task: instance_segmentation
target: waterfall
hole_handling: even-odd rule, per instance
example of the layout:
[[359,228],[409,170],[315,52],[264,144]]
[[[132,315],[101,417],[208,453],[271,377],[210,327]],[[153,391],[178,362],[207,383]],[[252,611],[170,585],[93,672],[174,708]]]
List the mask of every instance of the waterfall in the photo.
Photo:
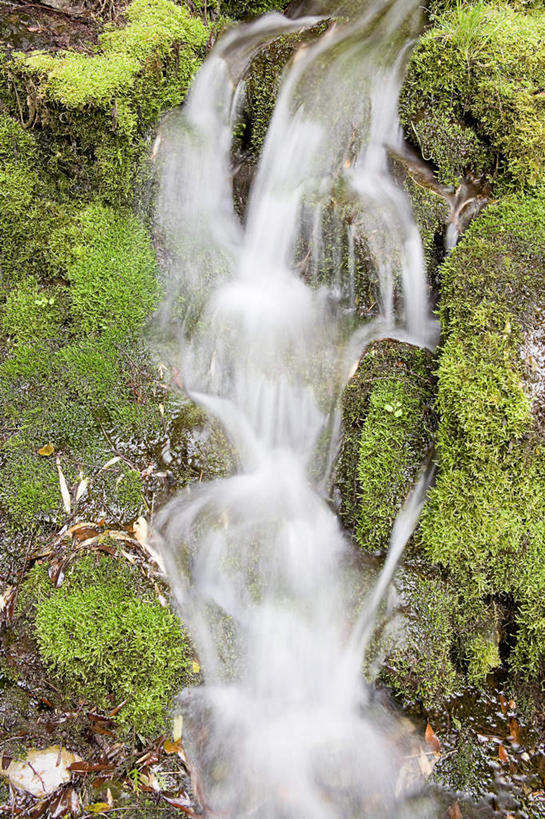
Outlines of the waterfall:
[[[351,548],[324,496],[339,431],[339,397],[355,363],[371,340],[387,336],[432,346],[437,329],[429,313],[422,248],[408,202],[389,174],[388,150],[400,142],[397,102],[408,46],[418,27],[418,17],[413,0],[346,4],[328,15],[324,33],[300,49],[286,70],[251,189],[243,225],[233,207],[231,154],[233,134],[244,98],[244,75],[252,58],[263,45],[280,36],[314,27],[321,17],[286,18],[273,14],[225,33],[201,68],[183,110],[170,115],[161,129],[157,151],[160,168],[157,228],[168,276],[166,296],[159,315],[163,348],[180,370],[187,395],[220,422],[238,459],[235,475],[192,487],[165,506],[157,519],[158,540],[173,592],[199,653],[206,684],[182,696],[187,738],[208,815],[270,819],[414,816],[396,787],[399,759],[394,718],[377,704],[361,673],[362,657],[379,599],[416,524],[429,475],[425,472],[394,527],[390,556],[373,597],[355,626],[351,627],[342,572]],[[359,215],[350,228],[335,232],[350,243],[348,273],[341,281],[337,270],[319,281],[314,272],[326,268],[323,220],[333,190],[343,190]],[[355,307],[355,241],[365,241],[377,281],[377,311],[366,321],[359,320]],[[301,277],[301,251],[311,236],[309,277]]]

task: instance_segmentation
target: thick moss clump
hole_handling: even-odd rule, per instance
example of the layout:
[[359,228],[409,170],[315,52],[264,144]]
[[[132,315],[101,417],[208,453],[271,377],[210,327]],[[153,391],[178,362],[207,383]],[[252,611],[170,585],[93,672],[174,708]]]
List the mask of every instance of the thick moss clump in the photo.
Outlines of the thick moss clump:
[[41,658],[47,669],[60,683],[68,696],[83,697],[106,713],[127,699],[126,704],[114,718],[119,724],[147,734],[160,731],[163,727],[167,707],[172,694],[190,679],[192,654],[188,638],[173,613],[156,602],[154,593],[142,586],[142,580],[135,570],[130,569],[120,560],[87,554],[72,565],[62,586],[56,590],[48,580],[46,567],[40,565],[32,571],[23,589],[22,599],[34,604],[32,617]]
[[341,495],[341,518],[348,527],[355,530],[358,541],[363,548],[372,550],[386,548],[396,515],[415,480],[433,440],[435,421],[433,408],[434,386],[432,374],[433,358],[430,352],[392,341],[374,343],[364,355],[354,376],[347,385],[343,397],[344,438],[336,474],[336,483]]
[[139,164],[149,131],[162,112],[180,103],[203,56],[209,34],[199,18],[191,16],[186,7],[167,0],[133,0],[125,9],[126,25],[121,28],[111,25],[100,36],[96,53],[89,54],[76,51],[17,53],[4,57],[3,71],[7,81],[0,91],[4,104],[13,116],[20,117],[37,132],[45,148],[50,150],[50,166],[59,186],[81,196],[93,192],[107,202],[116,204],[132,202]]
[[[445,336],[439,364],[438,404],[441,417],[438,436],[440,471],[436,487],[432,489],[422,517],[422,540],[429,557],[447,567],[467,600],[506,595],[514,601],[518,628],[511,666],[528,674],[537,674],[545,659],[545,455],[543,447],[543,374],[539,366],[545,262],[545,193],[541,190],[533,197],[511,196],[479,216],[442,268],[443,284],[441,315]],[[476,644],[468,661],[472,664],[481,652]]]
[[502,3],[467,2],[458,4],[436,16],[434,26],[421,38],[412,55],[402,96],[401,112],[408,136],[418,144],[424,156],[434,161],[441,182],[455,185],[468,169],[474,173],[489,173],[502,181],[503,186],[535,185],[543,175],[544,166],[542,146],[545,138],[545,104],[542,91],[545,86],[545,41],[542,11],[524,13]]

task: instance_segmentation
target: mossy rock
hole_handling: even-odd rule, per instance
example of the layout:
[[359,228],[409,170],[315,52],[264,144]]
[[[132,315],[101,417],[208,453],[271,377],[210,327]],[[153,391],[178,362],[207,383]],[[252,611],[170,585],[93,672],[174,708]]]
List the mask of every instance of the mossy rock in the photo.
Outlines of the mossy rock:
[[276,11],[283,11],[287,4],[284,0],[221,0],[221,9],[222,13],[236,20],[249,19],[265,13]]
[[252,62],[246,78],[245,101],[243,113],[244,119],[243,127],[238,135],[244,149],[248,151],[253,160],[257,161],[260,154],[275,105],[282,75],[286,66],[301,45],[314,41],[324,32],[327,24],[321,23],[306,31],[289,34],[276,39],[259,53]]
[[433,357],[429,352],[396,341],[383,341],[372,344],[362,358],[355,374],[348,384],[343,395],[343,441],[335,476],[335,484],[340,493],[341,503],[340,514],[345,526],[354,531],[361,548],[373,550],[386,548],[394,521],[421,468],[432,442],[435,427],[434,400]]
[[457,184],[465,172],[490,174],[502,189],[538,184],[543,175],[544,165],[542,146],[545,135],[545,104],[542,93],[545,83],[545,41],[542,9],[538,3],[534,12],[528,3],[527,14],[504,3],[464,2],[452,4],[442,13],[436,15],[434,25],[422,36],[411,57],[401,99],[401,115],[407,134],[420,148],[424,156],[435,163],[440,180],[448,184]]
[[103,711],[109,711],[126,699],[126,704],[115,717],[119,725],[149,734],[162,731],[168,703],[175,692],[190,681],[192,652],[188,638],[174,614],[160,604],[137,572],[118,559],[89,554],[72,563],[60,589],[46,584],[47,570],[45,566],[35,567],[27,583],[33,585],[30,592],[34,607],[33,619],[40,656],[47,670],[69,696],[83,697]]
[[6,110],[35,131],[45,152],[49,154],[49,167],[61,192],[81,197],[98,196],[110,204],[132,204],[142,157],[147,148],[147,136],[162,113],[183,101],[191,80],[203,57],[209,33],[199,18],[191,15],[185,5],[180,6],[170,0],[134,0],[124,9],[126,23],[123,27],[108,25],[100,36],[96,50],[91,54],[76,51],[13,53],[2,58],[3,85],[0,89],[0,97]]
[[539,673],[545,658],[545,610],[543,606],[545,587],[545,480],[543,360],[542,326],[545,259],[545,194],[541,190],[532,197],[512,196],[490,207],[475,221],[442,268],[441,316],[444,335],[438,370],[438,402],[440,421],[438,434],[439,474],[436,486],[431,491],[421,519],[422,542],[428,557],[446,567],[467,600],[506,596],[513,601],[518,629],[511,667],[531,676]]

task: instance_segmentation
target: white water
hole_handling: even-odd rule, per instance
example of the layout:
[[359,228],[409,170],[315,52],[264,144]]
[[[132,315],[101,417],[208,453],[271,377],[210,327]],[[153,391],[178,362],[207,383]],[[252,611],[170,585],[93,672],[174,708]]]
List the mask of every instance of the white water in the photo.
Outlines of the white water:
[[[285,76],[251,192],[244,228],[235,214],[232,202],[231,139],[243,93],[243,73],[256,48],[280,34],[312,25],[315,19],[289,20],[274,14],[225,35],[201,69],[182,113],[171,116],[160,133],[161,187],[157,220],[170,278],[161,317],[163,338],[190,397],[220,421],[236,453],[238,468],[232,477],[195,487],[166,506],[158,522],[162,554],[177,601],[197,647],[206,683],[185,696],[187,736],[208,814],[240,819],[325,819],[413,815],[396,789],[399,762],[395,721],[375,704],[360,669],[379,601],[418,518],[428,478],[423,476],[394,527],[390,554],[374,594],[357,624],[351,629],[340,569],[350,549],[337,521],[317,488],[326,486],[339,429],[338,395],[366,344],[385,335],[431,346],[435,329],[428,310],[422,249],[407,201],[388,173],[387,149],[399,140],[396,106],[408,39],[414,32],[414,4],[409,0],[378,2],[356,12],[345,9],[344,20],[298,54]],[[312,225],[311,267],[318,270],[326,246],[321,236],[321,215],[333,188],[341,182],[355,203],[359,218],[351,229],[348,286],[334,273],[328,285],[308,286],[298,275],[298,257]],[[379,309],[374,319],[354,330],[354,234],[366,240],[379,282]]]

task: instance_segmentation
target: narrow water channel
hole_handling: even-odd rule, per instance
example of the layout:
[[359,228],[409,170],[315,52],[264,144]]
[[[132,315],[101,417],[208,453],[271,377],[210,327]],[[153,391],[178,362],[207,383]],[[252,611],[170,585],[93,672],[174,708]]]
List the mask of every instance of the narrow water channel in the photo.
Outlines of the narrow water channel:
[[[345,567],[351,547],[327,501],[328,480],[340,432],[338,398],[369,342],[387,336],[433,348],[437,332],[428,303],[422,246],[407,198],[389,173],[388,151],[401,149],[397,102],[406,59],[420,21],[413,0],[377,1],[319,8],[319,16],[289,19],[273,14],[224,35],[198,74],[185,107],[165,121],[157,146],[161,177],[157,224],[170,277],[160,316],[163,343],[190,397],[220,422],[237,457],[236,474],[213,483],[197,485],[167,504],[158,521],[163,557],[182,616],[188,624],[200,657],[206,685],[184,698],[185,731],[209,816],[268,819],[433,816],[398,784],[402,750],[394,716],[377,703],[362,674],[362,658],[380,599],[417,520],[429,475],[426,469],[395,524],[386,565],[355,626],[350,625]],[[276,37],[314,27],[323,18],[324,32],[299,50],[284,75],[242,223],[233,206],[232,146],[244,100],[244,75],[253,56]],[[363,321],[357,310],[354,241],[365,242],[376,289],[376,310]],[[322,221],[334,191],[353,215],[346,227],[324,233]],[[341,264],[346,245],[331,248],[332,236],[348,244],[348,261]],[[309,260],[303,277],[301,259]]]

